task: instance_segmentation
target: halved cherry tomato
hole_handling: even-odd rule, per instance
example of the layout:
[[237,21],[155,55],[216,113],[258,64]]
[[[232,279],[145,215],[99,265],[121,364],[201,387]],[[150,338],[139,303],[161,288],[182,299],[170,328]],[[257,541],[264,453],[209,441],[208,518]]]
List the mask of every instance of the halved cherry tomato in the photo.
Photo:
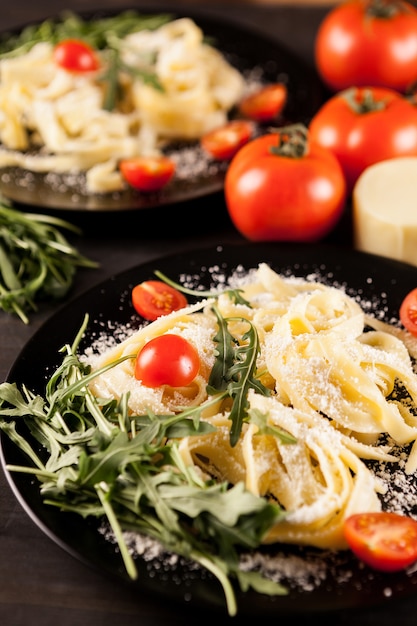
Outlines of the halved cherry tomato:
[[95,52],[88,44],[82,41],[73,39],[68,39],[62,41],[55,46],[53,54],[55,62],[64,69],[74,72],[88,72],[97,70],[100,65],[99,61]]
[[132,291],[132,303],[135,309],[141,316],[150,321],[153,321],[159,317],[180,309],[187,305],[187,300],[183,293],[162,281],[154,280],[149,280],[141,283],[135,286]]
[[201,144],[205,151],[217,160],[229,160],[236,154],[241,147],[247,143],[252,136],[254,128],[252,122],[245,120],[232,120],[226,124],[207,133],[201,139]]
[[409,517],[390,512],[366,512],[352,515],[344,521],[344,534],[350,548],[357,557],[372,568],[387,572],[399,571],[414,563],[417,559],[417,521]]
[[413,288],[405,297],[400,307],[399,313],[401,322],[404,327],[411,333],[415,336],[417,336],[417,288]]
[[143,192],[150,192],[159,190],[166,185],[172,178],[175,172],[175,164],[170,158],[163,156],[151,156],[135,157],[120,161],[119,166],[120,172],[127,183],[132,187]]
[[199,355],[195,347],[181,336],[173,334],[164,334],[150,340],[137,355],[135,366],[135,378],[148,387],[159,387],[163,385],[168,385],[172,387],[180,387],[189,385],[195,379],[200,367],[200,360]]
[[241,114],[255,121],[262,122],[267,122],[276,118],[281,112],[286,104],[287,96],[287,87],[282,83],[278,83],[268,85],[245,97],[240,103],[238,108]]

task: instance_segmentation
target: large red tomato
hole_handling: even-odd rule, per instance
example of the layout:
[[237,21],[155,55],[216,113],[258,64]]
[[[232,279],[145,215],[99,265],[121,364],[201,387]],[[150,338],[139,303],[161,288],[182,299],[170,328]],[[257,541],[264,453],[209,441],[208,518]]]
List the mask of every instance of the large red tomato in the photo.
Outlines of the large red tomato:
[[397,0],[348,0],[330,10],[320,25],[316,35],[315,46],[316,67],[323,80],[334,91],[340,91],[351,86],[364,86],[371,85],[388,87],[404,92],[417,79],[417,9],[408,2]]
[[383,160],[401,156],[417,156],[417,107],[400,93],[386,88],[362,87],[364,88],[352,88],[336,94],[323,104],[313,117],[309,126],[310,138],[325,148],[332,151],[342,166],[348,185],[348,190],[351,191],[357,179],[366,167]]
[[324,237],[335,225],[343,212],[346,196],[346,184],[340,164],[331,152],[308,140],[307,128],[296,125],[256,138],[245,145],[231,161],[225,177],[225,198],[230,217],[237,229],[248,239],[256,241],[315,241]]

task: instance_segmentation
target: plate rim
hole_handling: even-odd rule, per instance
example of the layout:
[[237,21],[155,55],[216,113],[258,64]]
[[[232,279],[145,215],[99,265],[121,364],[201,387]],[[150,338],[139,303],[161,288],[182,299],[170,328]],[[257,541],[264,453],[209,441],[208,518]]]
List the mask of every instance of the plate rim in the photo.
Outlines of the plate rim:
[[[169,186],[158,193],[142,194],[131,189],[107,194],[81,194],[77,199],[77,191],[69,187],[64,192],[54,191],[45,180],[47,174],[32,172],[16,167],[0,168],[0,191],[9,200],[25,206],[42,207],[55,211],[69,211],[73,213],[119,213],[135,211],[147,211],[176,204],[189,203],[194,200],[222,192],[226,165],[216,164],[217,171],[215,177],[198,180],[189,187],[187,179],[176,181],[174,190]],[[310,98],[306,98],[304,105],[310,108],[303,113],[303,122],[309,120],[325,98],[325,88],[314,69],[299,56],[269,34],[264,34],[260,28],[254,27],[235,16],[221,15],[212,12],[203,7],[181,6],[176,9],[171,5],[158,3],[155,7],[125,6],[118,8],[78,10],[72,12],[85,19],[112,16],[131,10],[145,14],[169,13],[175,18],[189,17],[195,21],[200,21],[204,32],[206,27],[230,30],[230,34],[240,35],[244,39],[251,38],[266,47],[273,48],[276,55],[282,55],[285,64],[295,67],[310,91]],[[5,36],[18,33],[27,26],[45,21],[42,19],[21,24],[11,29],[0,31],[0,39]],[[14,174],[24,177],[25,173],[33,180],[26,185],[18,186],[13,181]],[[63,11],[43,19],[60,20]],[[239,53],[243,57],[243,47]],[[11,174],[11,180],[6,180]],[[231,54],[230,49],[226,53]]]
[[[77,310],[80,315],[85,301],[114,288],[120,292],[120,283],[132,278],[133,273],[139,272],[141,280],[160,265],[171,267],[174,261],[184,263],[184,257],[193,268],[193,259],[199,259],[200,264],[203,257],[226,259],[230,256],[237,258],[240,252],[245,267],[245,254],[258,255],[264,259],[275,253],[279,259],[307,251],[308,261],[300,260],[299,271],[306,267],[311,268],[314,257],[317,268],[324,267],[331,257],[337,258],[338,272],[345,273],[344,264],[354,261],[359,267],[364,265],[382,267],[384,277],[388,269],[392,276],[398,276],[393,284],[399,285],[405,276],[407,285],[417,281],[417,267],[392,259],[364,252],[341,248],[332,244],[270,244],[239,242],[212,245],[183,253],[175,252],[141,263],[111,275],[72,299],[51,315],[26,343],[12,365],[7,376],[7,382],[16,382],[14,373],[22,368],[22,362],[53,325],[59,325],[66,315],[71,315]],[[322,612],[329,613],[356,608],[367,608],[409,597],[414,590],[404,585],[405,574],[382,576],[377,571],[369,590],[359,596],[349,587],[347,596],[333,598],[328,607],[329,592],[318,591],[318,600],[310,601],[316,591],[297,595],[287,602],[280,597],[265,598],[254,592],[243,594],[237,591],[238,605],[238,614],[277,615],[316,613]],[[21,482],[25,482],[28,478],[13,475],[6,469],[11,445],[5,434],[0,431],[0,463],[15,497],[32,520],[52,541],[84,563],[96,569],[99,562],[101,571],[106,570],[106,560],[103,556],[97,561],[79,551],[72,543],[68,544],[66,524],[58,522],[58,530],[51,528],[49,513],[45,516],[32,508],[22,491]],[[209,583],[200,581],[194,589],[194,599],[186,601],[171,589],[164,589],[165,596],[176,603],[186,604],[199,608],[203,607],[222,612],[224,608],[221,590]],[[384,587],[398,587],[390,598],[381,593],[379,598],[372,598],[368,595],[382,580]],[[131,585],[122,565],[115,571],[113,561],[105,572]],[[141,584],[138,588],[153,593],[157,598],[159,594],[153,587]],[[62,513],[54,511],[52,517],[57,516],[63,523]],[[417,579],[417,572],[414,576],[414,586]],[[18,379],[17,384],[26,382]],[[64,345],[61,338],[58,343]],[[45,361],[43,367],[49,367]],[[77,521],[76,528],[81,527]],[[304,602],[299,602],[301,596]],[[279,265],[284,266],[283,260]]]

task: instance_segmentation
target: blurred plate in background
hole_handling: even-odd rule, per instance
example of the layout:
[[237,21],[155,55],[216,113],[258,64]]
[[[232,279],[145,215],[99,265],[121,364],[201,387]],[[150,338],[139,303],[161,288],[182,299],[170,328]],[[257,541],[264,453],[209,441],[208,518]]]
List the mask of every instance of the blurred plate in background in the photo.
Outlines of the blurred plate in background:
[[[142,194],[132,189],[106,194],[92,194],[85,191],[82,178],[73,174],[34,173],[17,167],[8,167],[0,170],[0,192],[10,200],[24,205],[74,211],[120,211],[146,209],[188,201],[222,191],[227,163],[210,160],[196,143],[192,145],[172,145],[168,152],[175,152],[177,163],[177,176],[166,188],[156,193]],[[195,21],[213,46],[222,52],[228,61],[245,75],[254,70],[258,71],[263,83],[283,81],[288,87],[288,101],[282,116],[278,119],[279,125],[300,122],[307,124],[323,101],[322,86],[313,70],[287,49],[271,39],[232,22],[211,17],[195,10],[182,14],[177,12],[172,18],[189,17]],[[95,15],[81,16],[85,19],[94,19]]]

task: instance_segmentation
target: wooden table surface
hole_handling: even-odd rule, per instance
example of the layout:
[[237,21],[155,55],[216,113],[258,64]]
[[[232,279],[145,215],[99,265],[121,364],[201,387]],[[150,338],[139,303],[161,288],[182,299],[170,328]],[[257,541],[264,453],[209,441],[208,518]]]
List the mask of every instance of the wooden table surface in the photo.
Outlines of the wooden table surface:
[[[131,589],[84,564],[69,554],[43,533],[21,507],[0,469],[0,626],[153,626],[207,623],[241,624],[246,617],[241,615],[234,619],[166,603],[162,597],[156,597]],[[180,252],[218,243],[236,242],[241,240],[227,218],[223,199],[220,195],[208,204],[201,200],[201,210],[209,212],[210,218],[203,228],[191,220],[187,227],[183,215],[172,206],[169,214],[143,217],[140,213],[119,215],[118,219],[94,216],[68,217],[83,228],[83,236],[74,240],[82,252],[100,262],[100,269],[79,271],[70,298],[74,298],[93,285],[120,271],[165,254]],[[313,46],[316,29],[332,2],[281,2],[266,0],[258,2],[205,2],[207,12],[219,18],[232,18],[277,40],[313,68]],[[315,615],[313,623],[340,626],[347,624],[389,626],[396,622],[402,626],[415,626],[417,618],[417,597],[399,603],[387,602],[384,606],[335,614],[325,612]],[[36,331],[54,312],[54,306],[45,306],[32,316],[29,326],[5,314],[0,314],[0,380],[4,380],[19,352]],[[16,0],[2,3],[1,28],[5,30],[55,14],[57,5],[53,0]],[[64,8],[81,11],[99,8],[121,8],[118,0],[101,0],[97,3],[80,0],[69,0]],[[178,0],[174,3],[165,2],[162,6],[173,8],[196,7],[197,0],[186,2]],[[351,245],[347,232],[333,234],[333,240],[344,246]],[[158,8],[156,2],[127,3],[138,8]]]

